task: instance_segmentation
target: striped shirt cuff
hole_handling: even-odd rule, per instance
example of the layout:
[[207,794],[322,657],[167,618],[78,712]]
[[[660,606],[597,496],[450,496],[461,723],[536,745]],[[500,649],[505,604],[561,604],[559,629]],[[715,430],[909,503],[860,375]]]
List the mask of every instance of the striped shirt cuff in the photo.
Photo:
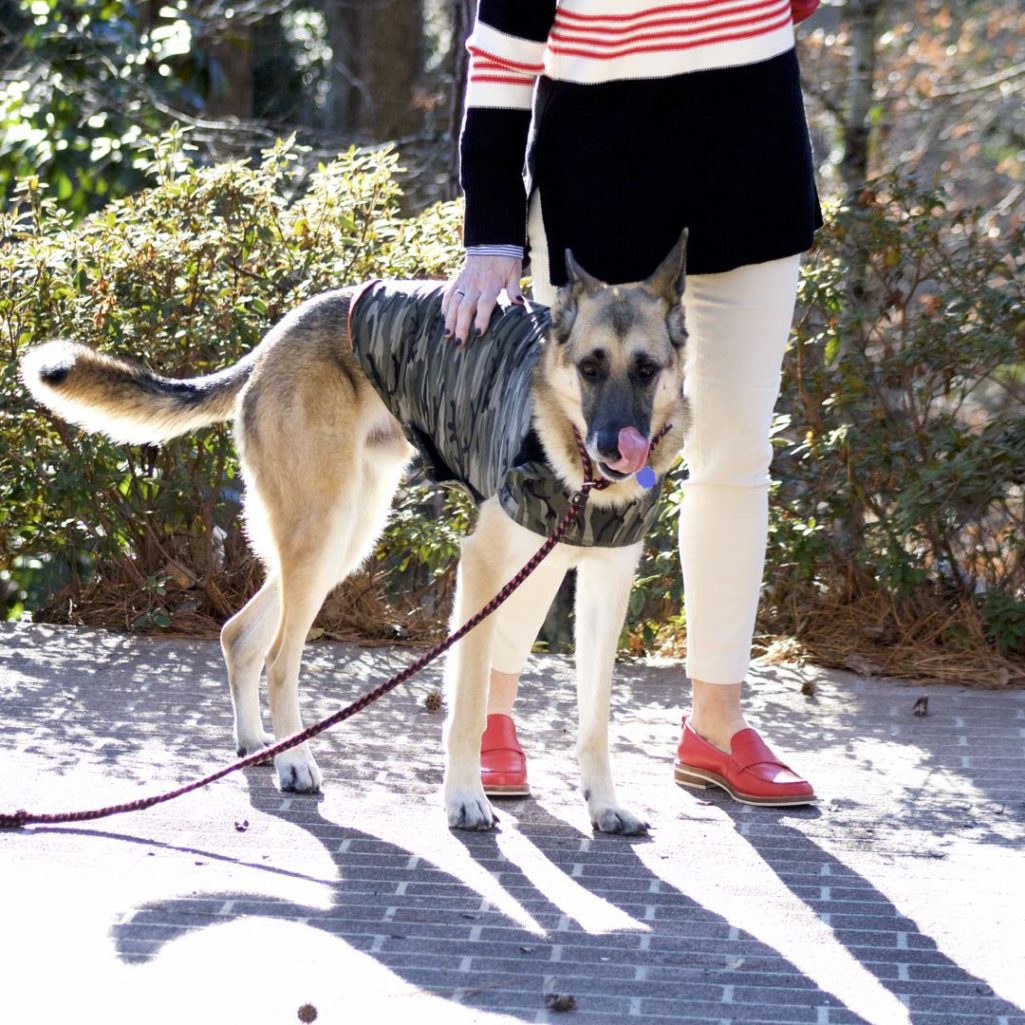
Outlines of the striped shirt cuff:
[[522,260],[524,255],[524,248],[518,245],[498,244],[491,245],[485,244],[483,245],[474,245],[466,248],[467,255],[484,256],[500,256],[516,258]]

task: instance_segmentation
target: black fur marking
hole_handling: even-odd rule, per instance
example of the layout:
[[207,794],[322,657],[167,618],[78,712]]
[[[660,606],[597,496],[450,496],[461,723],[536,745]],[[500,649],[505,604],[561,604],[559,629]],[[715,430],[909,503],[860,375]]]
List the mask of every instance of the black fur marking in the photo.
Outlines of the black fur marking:
[[186,404],[200,404],[214,388],[200,386],[192,381],[185,381],[164,377],[160,375],[153,375],[142,379],[143,386],[152,393],[158,395],[172,395],[179,401]]
[[40,379],[45,383],[49,385],[60,385],[67,379],[70,369],[67,365],[59,365],[43,368],[40,372]]
[[634,310],[631,304],[625,297],[617,296],[610,304],[608,315],[613,331],[620,337],[624,337],[634,325],[636,319]]

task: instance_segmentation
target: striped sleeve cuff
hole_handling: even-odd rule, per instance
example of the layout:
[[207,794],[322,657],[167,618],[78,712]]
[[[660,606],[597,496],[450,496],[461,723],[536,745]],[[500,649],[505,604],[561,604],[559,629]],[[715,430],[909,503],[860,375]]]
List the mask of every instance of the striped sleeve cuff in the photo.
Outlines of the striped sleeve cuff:
[[483,245],[474,245],[466,248],[467,255],[492,256],[500,256],[516,258],[522,260],[524,255],[524,247],[517,245],[494,245],[487,244]]

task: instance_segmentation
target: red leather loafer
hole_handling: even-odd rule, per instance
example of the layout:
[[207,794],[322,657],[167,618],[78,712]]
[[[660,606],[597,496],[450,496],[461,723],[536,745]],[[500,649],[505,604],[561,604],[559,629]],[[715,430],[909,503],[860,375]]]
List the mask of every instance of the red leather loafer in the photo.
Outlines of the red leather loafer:
[[526,758],[519,744],[514,723],[509,716],[501,714],[488,715],[486,728],[481,740],[481,778],[485,793],[490,796],[505,797],[531,796],[527,780]]
[[733,799],[746,804],[772,806],[793,806],[813,803],[817,800],[812,785],[779,760],[754,729],[749,728],[737,732],[731,739],[731,754],[726,754],[700,736],[684,717],[682,734],[674,767],[675,782],[683,786],[701,788],[714,785],[724,789]]

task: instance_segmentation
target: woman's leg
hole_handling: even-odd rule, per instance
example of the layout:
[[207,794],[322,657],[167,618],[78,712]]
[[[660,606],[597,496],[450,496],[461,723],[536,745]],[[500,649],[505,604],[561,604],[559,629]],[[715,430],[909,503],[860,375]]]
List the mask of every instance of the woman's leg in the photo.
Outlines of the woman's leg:
[[[495,613],[491,636],[491,662],[486,713],[486,724],[480,746],[481,783],[489,796],[529,796],[527,765],[511,716],[518,689],[519,675],[572,557],[571,549],[560,545],[547,557]],[[509,528],[512,559],[509,569],[510,574],[529,559],[543,543],[543,538],[510,522]]]
[[748,670],[767,542],[769,471],[772,454],[769,433],[780,382],[781,365],[793,314],[799,261],[797,256],[716,274],[688,278],[685,301],[689,338],[687,389],[693,419],[683,452],[690,473],[681,508],[680,539],[688,636],[687,672],[693,683],[693,710],[682,731],[674,769],[676,783],[702,788],[713,784],[743,803],[780,806],[808,804],[816,799],[811,785],[783,764],[753,729],[747,729],[742,710],[742,682]]
[[688,637],[687,671],[693,686],[692,727],[718,748],[729,752],[731,736],[746,726],[741,709],[741,685],[748,670],[767,541],[769,470],[772,454],[769,432],[780,383],[781,366],[793,316],[799,260],[796,256],[713,275],[690,276],[684,299],[689,335],[687,389],[693,420],[684,450],[689,476],[681,509],[680,538]]
[[[512,636],[512,630],[505,630],[496,640],[496,651],[489,685],[488,714],[511,715],[518,691],[519,675],[543,621],[543,614],[535,629],[531,624],[524,624],[520,629],[521,636]],[[528,220],[528,236],[531,244],[530,265],[532,284],[531,295],[534,301],[551,306],[556,292],[550,281],[548,257],[541,213],[539,193],[535,192],[531,202]],[[542,608],[546,611],[555,597],[549,582],[542,583],[538,578],[536,588],[531,587],[530,580],[523,585],[523,607]]]

